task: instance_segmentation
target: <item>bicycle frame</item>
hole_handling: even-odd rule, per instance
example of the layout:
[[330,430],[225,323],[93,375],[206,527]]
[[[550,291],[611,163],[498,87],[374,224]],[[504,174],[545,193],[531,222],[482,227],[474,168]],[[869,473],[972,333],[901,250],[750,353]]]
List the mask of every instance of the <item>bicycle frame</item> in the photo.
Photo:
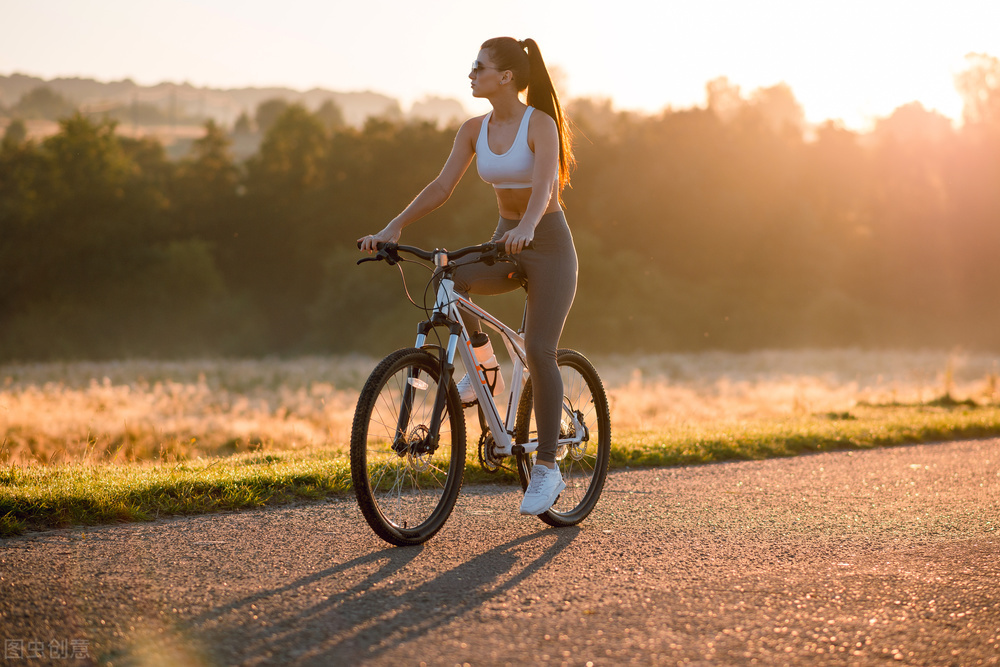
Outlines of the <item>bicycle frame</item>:
[[[431,319],[420,324],[415,345],[419,349],[426,347],[427,335],[436,326],[446,326],[450,329],[448,343],[445,350],[444,373],[453,374],[455,353],[459,352],[466,368],[473,377],[472,385],[480,407],[496,444],[495,453],[501,457],[537,451],[537,438],[524,443],[513,444],[513,439],[517,410],[528,376],[524,338],[524,318],[519,332],[514,330],[486,311],[455,291],[454,282],[446,271],[440,280]],[[507,405],[506,417],[502,419],[486,378],[476,359],[470,335],[461,316],[463,312],[475,316],[484,324],[500,334],[513,364],[513,369]],[[559,439],[558,451],[564,454],[567,445],[581,442],[588,434],[576,415],[567,411],[567,417],[578,427],[571,430],[575,437]],[[443,410],[448,383],[446,378],[440,381],[430,431],[437,434]],[[441,270],[449,265],[446,251],[436,251],[433,262]],[[404,426],[405,416],[400,414],[400,425]]]
[[[478,464],[487,472],[514,472],[526,492],[537,469],[538,436],[530,398],[540,398],[529,376],[526,341],[527,307],[518,332],[457,292],[454,279],[461,257],[490,266],[513,259],[501,244],[493,241],[448,252],[387,243],[376,243],[377,255],[357,262],[386,261],[391,267],[405,261],[400,252],[434,263],[434,308],[421,307],[429,316],[417,329],[416,345],[394,351],[380,361],[361,390],[351,432],[350,460],[352,484],[362,515],[378,536],[396,546],[421,544],[439,532],[454,508],[467,469],[478,453]],[[610,455],[610,415],[604,386],[593,364],[576,350],[557,349],[555,362],[564,390],[544,399],[559,399],[562,407],[554,455],[565,483],[554,504],[537,516],[553,527],[577,525],[591,513],[604,487]],[[481,369],[472,341],[481,342],[482,334],[471,335],[462,317],[474,317],[501,336],[511,360],[509,397],[505,417],[501,415],[486,376],[495,373]],[[477,402],[482,433],[470,461],[464,409]],[[456,355],[460,355],[468,371],[475,403],[463,403],[453,379]],[[507,273],[502,265],[493,268],[500,277]],[[403,284],[410,302],[421,308],[409,293]]]

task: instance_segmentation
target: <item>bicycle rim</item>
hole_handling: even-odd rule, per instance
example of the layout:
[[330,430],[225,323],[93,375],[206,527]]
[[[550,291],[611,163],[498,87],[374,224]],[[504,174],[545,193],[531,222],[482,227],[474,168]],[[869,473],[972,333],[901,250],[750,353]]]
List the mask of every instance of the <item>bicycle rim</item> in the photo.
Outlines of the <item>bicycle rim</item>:
[[363,515],[376,534],[390,543],[401,546],[419,544],[430,538],[442,527],[452,511],[461,487],[464,470],[466,438],[464,417],[455,385],[451,380],[436,447],[431,452],[427,445],[440,370],[439,360],[427,352],[416,349],[404,349],[389,355],[373,371],[361,393],[355,415],[351,439],[351,464],[354,489]]
[[[606,477],[610,454],[611,431],[608,404],[603,384],[591,363],[581,354],[572,350],[560,349],[557,361],[563,381],[563,411],[559,438],[574,437],[578,421],[583,427],[585,436],[582,442],[561,448],[557,451],[556,462],[567,486],[551,509],[538,516],[543,521],[554,526],[567,526],[577,524],[589,515],[600,497]],[[515,429],[515,442],[526,442],[537,437],[533,409],[533,396],[530,378],[520,400]],[[523,491],[527,487],[536,454],[517,455],[517,468]]]

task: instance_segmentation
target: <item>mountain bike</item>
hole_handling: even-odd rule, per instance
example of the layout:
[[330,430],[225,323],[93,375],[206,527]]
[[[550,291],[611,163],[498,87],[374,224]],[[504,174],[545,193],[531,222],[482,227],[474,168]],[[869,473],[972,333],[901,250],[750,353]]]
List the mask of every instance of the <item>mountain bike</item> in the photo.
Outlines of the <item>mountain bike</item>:
[[[352,427],[350,453],[353,487],[363,516],[377,535],[393,545],[419,545],[434,536],[450,517],[460,491],[467,461],[465,414],[453,376],[456,353],[473,377],[481,430],[478,446],[478,464],[491,474],[514,466],[523,492],[528,485],[538,443],[534,422],[531,378],[527,368],[524,340],[526,310],[517,332],[455,290],[453,276],[457,261],[511,264],[510,277],[518,277],[526,290],[530,287],[517,271],[515,258],[504,254],[502,244],[491,242],[451,251],[440,249],[432,251],[396,244],[379,244],[376,255],[357,262],[382,261],[392,265],[413,261],[433,271],[425,295],[436,285],[434,306],[426,309],[428,318],[418,324],[415,345],[389,354],[375,368],[361,391]],[[556,359],[565,384],[556,462],[567,485],[552,507],[538,518],[554,527],[577,525],[591,513],[601,495],[609,462],[611,430],[608,402],[602,382],[593,365],[579,352],[559,348]],[[513,366],[504,416],[500,414],[484,370],[476,363],[471,337],[460,314],[471,313],[502,338]],[[400,257],[400,252],[424,261]]]

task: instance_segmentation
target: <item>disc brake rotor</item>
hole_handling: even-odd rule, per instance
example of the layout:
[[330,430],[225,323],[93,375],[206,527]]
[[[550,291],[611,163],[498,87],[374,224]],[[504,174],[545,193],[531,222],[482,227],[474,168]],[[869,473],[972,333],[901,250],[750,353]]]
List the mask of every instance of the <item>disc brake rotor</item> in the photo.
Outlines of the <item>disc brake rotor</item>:
[[407,437],[407,453],[406,455],[409,466],[419,471],[425,471],[431,467],[432,452],[420,452],[421,446],[427,439],[429,432],[426,426],[421,424],[413,429]]

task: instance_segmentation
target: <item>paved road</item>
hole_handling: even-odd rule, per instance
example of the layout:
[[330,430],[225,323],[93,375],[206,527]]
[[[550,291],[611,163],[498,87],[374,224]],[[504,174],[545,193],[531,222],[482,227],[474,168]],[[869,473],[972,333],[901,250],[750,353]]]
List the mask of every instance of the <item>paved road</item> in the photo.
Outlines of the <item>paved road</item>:
[[615,472],[594,515],[578,528],[555,530],[517,514],[518,498],[512,488],[468,487],[448,525],[434,540],[418,548],[390,548],[372,535],[350,499],[247,512],[157,521],[153,523],[38,533],[4,541],[0,550],[0,629],[9,664],[65,663],[59,652],[83,654],[99,664],[257,665],[390,664],[766,664],[955,665],[1000,664],[1000,440],[984,440],[750,462]]

